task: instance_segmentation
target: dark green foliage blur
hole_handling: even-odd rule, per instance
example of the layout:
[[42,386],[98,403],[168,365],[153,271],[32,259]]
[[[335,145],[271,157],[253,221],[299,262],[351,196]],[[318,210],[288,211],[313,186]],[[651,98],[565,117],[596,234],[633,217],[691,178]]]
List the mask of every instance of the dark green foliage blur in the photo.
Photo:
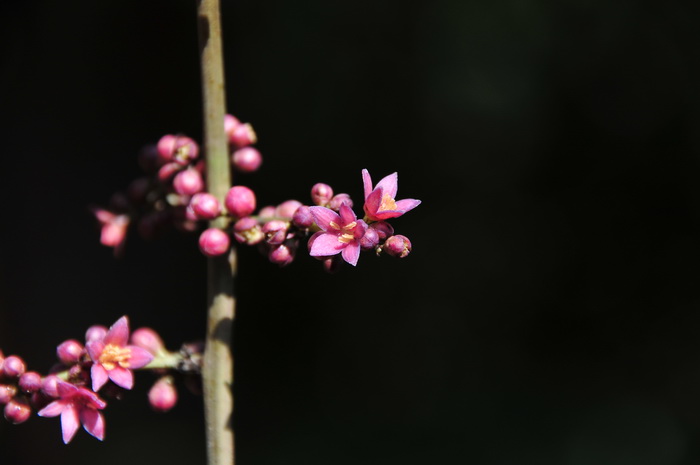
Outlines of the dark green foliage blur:
[[[395,222],[396,230],[413,240],[413,254],[400,261],[363,254],[357,268],[326,276],[318,263],[303,253],[291,267],[279,270],[251,249],[241,250],[238,317],[235,329],[237,454],[240,465],[460,464],[491,465],[688,465],[700,462],[700,98],[700,6],[677,1],[586,0],[280,1],[222,0],[229,110],[256,127],[264,160],[260,173],[235,178],[256,190],[261,206],[293,198],[308,202],[311,184],[322,181],[351,194],[361,211],[361,168],[368,168],[375,179],[399,171],[399,198],[421,198],[424,204]],[[81,338],[89,324],[109,324],[128,313],[134,326],[156,327],[171,348],[203,336],[205,314],[205,261],[196,249],[196,236],[171,233],[152,243],[131,236],[122,261],[101,245],[87,206],[102,203],[140,173],[135,157],[140,147],[171,131],[201,137],[199,78],[194,1],[68,1],[3,1],[0,7],[0,121],[2,225],[0,229],[0,349],[24,356],[32,369],[45,371],[53,364],[55,346],[66,338]],[[71,446],[61,444],[59,420],[34,418],[17,428],[0,419],[0,464],[196,464],[205,460],[200,399],[181,390],[181,404],[166,416],[150,413],[145,396],[153,378],[142,373],[134,391],[106,409],[107,440],[102,444],[80,431]]]

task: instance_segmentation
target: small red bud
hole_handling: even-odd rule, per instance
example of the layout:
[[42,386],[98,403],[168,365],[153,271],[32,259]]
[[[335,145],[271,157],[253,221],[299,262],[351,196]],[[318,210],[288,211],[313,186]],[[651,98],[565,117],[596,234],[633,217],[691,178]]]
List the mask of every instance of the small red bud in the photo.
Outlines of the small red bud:
[[148,394],[149,403],[154,410],[158,412],[166,412],[173,408],[176,404],[178,399],[177,391],[171,376],[165,376],[161,378],[153,385]]
[[231,215],[238,218],[248,216],[255,210],[256,204],[256,197],[254,192],[246,186],[233,186],[226,195],[225,200],[225,204],[226,208]]
[[230,246],[230,240],[228,234],[221,230],[216,228],[209,228],[200,235],[199,244],[200,249],[203,254],[210,257],[222,255],[228,251]]
[[83,345],[79,341],[72,339],[62,342],[57,348],[57,356],[61,362],[67,365],[75,363],[79,361],[84,349]]
[[4,410],[4,415],[7,420],[14,424],[19,424],[24,422],[28,420],[31,414],[31,409],[25,399],[15,398],[6,404]]

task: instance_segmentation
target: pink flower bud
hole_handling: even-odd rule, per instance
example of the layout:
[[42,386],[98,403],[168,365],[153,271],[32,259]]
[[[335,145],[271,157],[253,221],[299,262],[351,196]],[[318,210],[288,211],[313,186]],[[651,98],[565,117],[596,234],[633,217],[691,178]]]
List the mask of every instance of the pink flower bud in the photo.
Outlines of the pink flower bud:
[[85,337],[86,343],[91,341],[100,340],[104,338],[108,331],[106,327],[101,325],[94,325],[90,327],[86,332]]
[[57,375],[48,375],[42,379],[42,384],[41,391],[46,395],[54,398],[59,397],[58,392],[57,386],[60,381]]
[[14,398],[4,406],[4,415],[7,420],[14,424],[19,424],[28,420],[31,414],[31,409],[26,400],[18,398]]
[[237,118],[230,114],[226,114],[224,118],[224,129],[226,134],[230,137],[230,135],[237,127],[241,125],[241,122]]
[[190,168],[180,172],[176,175],[173,181],[173,188],[178,194],[185,195],[193,195],[204,190],[204,182],[200,173],[195,169]]
[[330,201],[333,196],[333,189],[329,185],[322,183],[317,183],[312,187],[311,192],[311,196],[313,203],[317,206],[326,206]]
[[280,266],[285,266],[289,264],[293,261],[294,257],[294,252],[293,248],[285,244],[278,245],[273,245],[268,254],[269,261]]
[[276,207],[272,206],[267,206],[262,208],[259,212],[258,216],[262,219],[269,218],[274,218],[276,214]]
[[27,393],[31,393],[36,392],[40,390],[42,385],[42,379],[40,374],[36,372],[31,371],[27,372],[20,376],[18,384],[21,389]]
[[292,221],[294,225],[302,229],[306,229],[312,226],[314,222],[314,218],[309,207],[302,204],[296,211],[293,216]]
[[409,240],[406,236],[400,235],[396,235],[388,238],[385,243],[383,248],[389,255],[397,257],[402,258],[406,257],[411,251],[411,244]]
[[297,209],[302,205],[300,201],[294,200],[287,200],[276,207],[276,216],[283,218],[292,219]]
[[227,192],[225,199],[225,204],[226,208],[231,215],[238,218],[248,216],[255,210],[256,204],[256,197],[253,191],[247,187],[243,186],[234,186]]
[[234,224],[233,229],[234,238],[240,243],[244,243],[248,245],[252,245],[260,243],[265,238],[265,234],[262,231],[258,223],[254,218],[248,217],[243,217]]
[[26,368],[25,363],[20,357],[13,355],[6,357],[3,366],[3,371],[6,377],[15,378],[20,376],[25,372]]
[[0,384],[0,405],[4,405],[11,401],[16,394],[17,390],[16,386],[12,385],[8,385]]
[[182,170],[182,166],[175,162],[169,162],[160,167],[158,171],[157,177],[159,181],[163,183],[167,183],[175,174]]
[[378,232],[374,229],[368,227],[360,241],[360,245],[363,250],[371,250],[376,248],[380,241]]
[[230,143],[238,147],[244,147],[253,144],[257,143],[257,137],[255,132],[252,127],[249,123],[245,123],[234,128],[229,134],[229,139]]
[[262,157],[259,151],[253,147],[250,146],[241,148],[235,151],[232,156],[232,160],[233,166],[241,172],[248,173],[258,170],[262,162]]
[[173,159],[175,152],[175,147],[177,136],[168,134],[161,137],[157,144],[157,149],[160,160],[163,162],[171,161]]
[[323,268],[325,272],[332,274],[338,272],[342,266],[343,261],[339,255],[329,257],[325,257],[322,261]]
[[165,350],[164,343],[156,331],[150,328],[144,327],[131,332],[131,344],[142,348],[155,355]]
[[60,344],[57,348],[57,355],[59,360],[64,364],[69,365],[75,363],[79,361],[84,349],[83,345],[76,340],[72,339],[71,340],[67,340]]
[[212,257],[221,255],[227,252],[230,246],[230,240],[228,235],[222,230],[215,228],[209,228],[200,235],[199,242],[199,246],[202,253],[207,256]]
[[198,219],[209,220],[213,219],[219,216],[221,210],[219,202],[212,194],[206,193],[197,193],[192,198],[189,205]]
[[279,220],[272,220],[265,223],[262,227],[262,232],[266,235],[266,240],[269,244],[276,245],[281,244],[286,238],[287,232],[289,227],[289,223],[285,221]]
[[171,376],[165,376],[161,378],[153,385],[148,394],[149,403],[154,410],[158,412],[166,412],[173,408],[176,404],[178,399],[178,395]]
[[380,221],[369,224],[369,228],[374,230],[378,233],[380,241],[383,241],[394,233],[394,228],[388,223],[384,221]]
[[329,207],[330,209],[338,211],[343,203],[352,209],[353,202],[348,194],[344,193],[341,193],[334,196],[329,202]]
[[185,136],[179,136],[175,142],[174,153],[173,157],[174,161],[184,166],[188,165],[189,163],[197,158],[199,154],[199,145],[192,139]]

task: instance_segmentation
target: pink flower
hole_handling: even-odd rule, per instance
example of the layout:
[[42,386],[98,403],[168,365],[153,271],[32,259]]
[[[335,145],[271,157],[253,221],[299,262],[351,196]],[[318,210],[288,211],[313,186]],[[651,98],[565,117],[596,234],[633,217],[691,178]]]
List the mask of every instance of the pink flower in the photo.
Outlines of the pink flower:
[[123,316],[110,328],[102,339],[98,339],[87,342],[86,347],[88,353],[93,362],[91,373],[93,390],[97,391],[110,379],[116,384],[126,389],[131,389],[133,385],[133,374],[131,369],[141,368],[149,363],[154,357],[151,353],[140,347],[133,345],[127,345],[129,338],[129,329],[127,317]]
[[104,440],[105,428],[104,419],[99,410],[106,408],[106,403],[93,392],[83,387],[78,387],[62,380],[57,380],[57,390],[59,399],[52,402],[37,413],[41,417],[54,417],[60,415],[63,441],[67,444],[71,441],[81,424],[88,433],[100,440]]
[[355,267],[358,262],[360,251],[360,240],[364,235],[368,225],[362,220],[358,220],[354,212],[344,203],[339,210],[339,214],[328,208],[317,206],[309,207],[317,225],[323,230],[313,235],[309,242],[311,256],[330,256],[341,253],[344,260]]
[[395,200],[398,188],[398,177],[396,172],[385,177],[372,189],[372,182],[369,172],[363,168],[362,173],[365,199],[364,210],[366,215],[365,219],[373,221],[379,221],[398,217],[418,206],[421,202],[420,200],[412,199]]
[[130,220],[129,216],[125,214],[118,215],[107,210],[99,208],[93,208],[93,213],[101,226],[101,232],[100,241],[103,245],[115,248],[115,255],[119,255],[123,249]]

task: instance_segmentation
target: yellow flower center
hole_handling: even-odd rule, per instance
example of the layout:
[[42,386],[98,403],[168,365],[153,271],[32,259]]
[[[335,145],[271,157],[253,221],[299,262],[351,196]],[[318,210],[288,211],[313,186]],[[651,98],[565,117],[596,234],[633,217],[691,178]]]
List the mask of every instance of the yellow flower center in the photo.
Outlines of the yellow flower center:
[[330,222],[330,226],[334,229],[339,231],[342,233],[338,237],[338,241],[342,243],[348,243],[354,241],[354,235],[353,230],[357,225],[357,221],[352,222],[347,224],[341,228],[338,224],[334,222]]
[[129,368],[129,361],[131,357],[131,352],[130,348],[120,347],[113,344],[107,344],[99,357],[99,363],[107,370],[113,370],[117,365],[125,368]]
[[382,200],[378,209],[378,211],[396,210],[397,206],[395,201],[390,195],[386,194],[382,197]]

